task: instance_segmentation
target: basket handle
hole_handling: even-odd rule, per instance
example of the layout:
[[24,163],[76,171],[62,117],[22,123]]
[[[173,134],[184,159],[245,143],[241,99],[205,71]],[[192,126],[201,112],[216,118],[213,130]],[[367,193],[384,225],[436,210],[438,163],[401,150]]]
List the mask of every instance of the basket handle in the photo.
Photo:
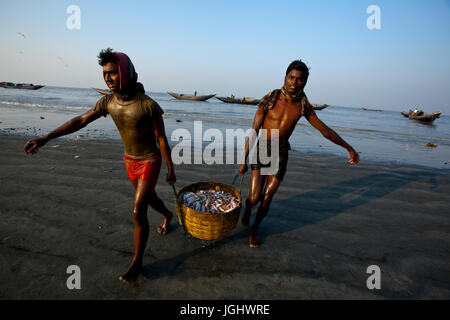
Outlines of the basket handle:
[[[241,180],[239,189],[239,193],[241,193],[243,182],[244,176],[245,174],[241,176]],[[237,172],[235,176],[231,185],[234,186],[236,180],[239,175],[239,172]]]
[[182,208],[180,203],[179,200],[178,195],[176,190],[175,185],[174,183],[168,183],[171,185],[174,195],[175,202],[177,211],[178,220],[181,226],[183,226],[183,228],[185,228],[183,222],[182,224],[181,212]]

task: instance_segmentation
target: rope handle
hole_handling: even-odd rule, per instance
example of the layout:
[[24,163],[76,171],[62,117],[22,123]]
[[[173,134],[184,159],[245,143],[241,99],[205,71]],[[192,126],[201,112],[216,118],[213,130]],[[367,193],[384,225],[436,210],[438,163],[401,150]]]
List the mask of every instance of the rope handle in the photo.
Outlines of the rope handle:
[[181,226],[183,226],[184,229],[185,227],[183,223],[182,224],[181,211],[182,209],[174,183],[169,183],[171,186],[174,194],[175,202],[177,210],[177,212],[178,220]]
[[[239,193],[241,193],[243,183],[244,175],[243,176],[242,174],[241,179],[239,190]],[[239,175],[239,172],[237,172],[235,176],[231,185],[234,186],[236,180]]]

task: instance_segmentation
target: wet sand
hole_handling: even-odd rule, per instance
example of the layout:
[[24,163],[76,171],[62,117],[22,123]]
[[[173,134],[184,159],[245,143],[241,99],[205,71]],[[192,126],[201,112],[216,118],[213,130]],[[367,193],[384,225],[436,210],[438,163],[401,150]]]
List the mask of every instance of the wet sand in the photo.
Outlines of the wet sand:
[[[133,255],[132,187],[127,178],[122,159],[122,144],[118,141],[69,141],[62,139],[52,141],[33,156],[24,155],[23,148],[26,138],[13,136],[0,136],[0,256],[0,299],[309,299],[450,299],[450,264],[449,171],[411,166],[361,163],[357,166],[348,165],[346,157],[306,154],[291,152],[287,175],[274,199],[269,213],[259,229],[263,244],[259,249],[249,249],[247,231],[240,223],[229,237],[216,241],[202,241],[186,235],[175,218],[170,233],[163,237],[155,232],[163,217],[150,209],[149,216],[151,231],[144,262],[144,274],[135,285],[122,284],[117,278],[128,266]],[[176,165],[177,188],[199,181],[231,182],[237,167],[228,165]],[[168,207],[174,210],[173,192],[165,180],[166,168],[163,164],[157,191]],[[68,265],[78,265],[81,270],[81,290],[69,290],[66,285]],[[381,290],[369,290],[366,284],[369,265],[378,265],[381,271]],[[243,189],[243,198],[247,195],[249,178],[247,174]]]

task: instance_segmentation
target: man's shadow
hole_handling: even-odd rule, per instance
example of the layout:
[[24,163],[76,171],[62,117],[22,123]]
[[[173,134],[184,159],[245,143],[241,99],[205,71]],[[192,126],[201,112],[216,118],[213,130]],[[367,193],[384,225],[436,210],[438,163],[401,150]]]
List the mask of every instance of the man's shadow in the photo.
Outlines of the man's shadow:
[[[433,189],[438,185],[434,177],[440,173],[438,171],[406,172],[400,172],[383,173],[347,180],[339,183],[323,187],[285,199],[273,201],[267,217],[260,228],[259,237],[262,242],[269,236],[290,232],[322,221],[336,216],[350,209],[384,197],[407,184],[420,179],[429,179]],[[185,260],[210,250],[232,243],[248,236],[248,230],[244,229],[233,234],[223,239],[211,242],[208,246],[200,246],[193,250],[182,253],[174,257],[157,261],[144,267],[143,275],[150,280],[178,274],[184,270],[179,267]],[[288,223],[278,223],[284,220]],[[265,222],[266,226],[262,228]]]

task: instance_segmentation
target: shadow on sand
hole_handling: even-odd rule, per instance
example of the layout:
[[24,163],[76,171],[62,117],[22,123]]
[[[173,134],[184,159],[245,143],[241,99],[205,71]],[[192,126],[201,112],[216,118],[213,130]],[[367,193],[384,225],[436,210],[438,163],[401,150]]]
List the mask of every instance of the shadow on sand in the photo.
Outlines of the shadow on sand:
[[[381,173],[344,181],[336,184],[323,187],[285,199],[273,201],[268,215],[261,225],[259,236],[262,244],[267,237],[292,231],[336,216],[352,208],[363,205],[383,197],[404,186],[409,183],[422,179],[428,179],[432,186],[436,187],[435,175],[439,175],[439,171],[427,171],[415,172],[397,171],[399,172]],[[248,237],[248,231],[244,229],[220,240],[212,241],[206,246],[202,246],[171,258],[158,261],[144,266],[144,276],[148,279],[156,279],[177,274],[183,271],[179,266],[186,260],[206,251],[227,245],[241,239]]]

